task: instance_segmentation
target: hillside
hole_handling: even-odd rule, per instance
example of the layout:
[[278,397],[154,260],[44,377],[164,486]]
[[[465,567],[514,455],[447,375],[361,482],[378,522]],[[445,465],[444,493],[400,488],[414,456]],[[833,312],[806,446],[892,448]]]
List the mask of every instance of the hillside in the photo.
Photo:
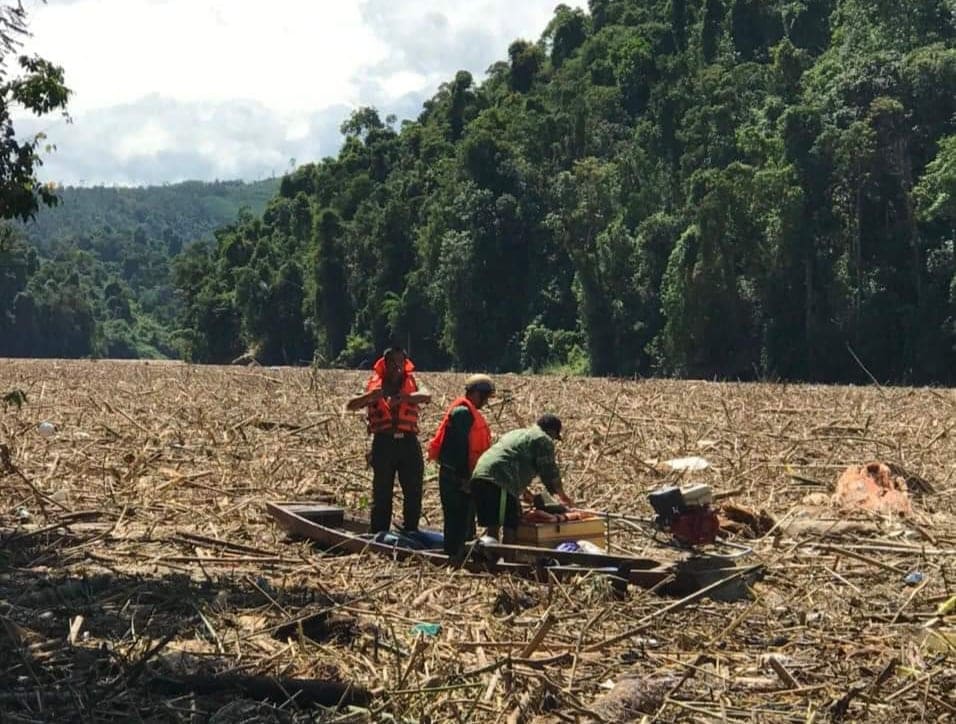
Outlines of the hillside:
[[66,187],[58,191],[60,202],[55,207],[42,207],[34,220],[21,226],[24,237],[35,247],[44,251],[59,243],[82,244],[82,240],[133,232],[149,240],[162,240],[168,244],[171,254],[177,254],[184,243],[199,239],[212,240],[212,231],[235,221],[241,208],[247,208],[254,214],[260,214],[279,188],[278,178],[255,182],[229,181],[208,182],[194,181],[151,187],[94,187],[88,188]]
[[236,222],[242,212],[250,217],[261,213],[278,188],[279,180],[254,182],[190,182],[150,188],[66,188],[59,190],[60,204],[40,210],[33,222],[10,225],[0,230],[0,355],[50,357],[180,357],[182,353],[175,326],[179,310],[171,274],[172,259],[190,242],[212,243],[216,230]]

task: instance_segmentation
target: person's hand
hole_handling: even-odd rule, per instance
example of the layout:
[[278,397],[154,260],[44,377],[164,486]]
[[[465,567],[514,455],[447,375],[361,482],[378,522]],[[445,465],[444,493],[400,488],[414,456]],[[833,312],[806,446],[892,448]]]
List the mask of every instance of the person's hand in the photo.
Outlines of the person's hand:
[[566,493],[562,492],[557,492],[556,496],[561,503],[566,507],[570,509],[574,507],[574,503]]

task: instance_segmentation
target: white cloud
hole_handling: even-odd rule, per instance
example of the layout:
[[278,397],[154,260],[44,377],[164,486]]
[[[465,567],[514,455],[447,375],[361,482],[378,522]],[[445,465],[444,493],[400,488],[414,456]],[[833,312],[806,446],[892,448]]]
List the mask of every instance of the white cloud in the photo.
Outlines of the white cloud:
[[[112,184],[129,185],[156,184],[192,179],[259,179],[282,174],[288,170],[290,159],[294,158],[300,163],[334,154],[338,150],[340,139],[338,128],[350,109],[342,104],[302,115],[290,123],[260,103],[252,101],[228,101],[213,103],[181,102],[153,95],[133,103],[89,111],[79,120],[68,126],[58,121],[45,129],[51,139],[66,137],[70,143],[59,142],[56,152],[45,157],[41,176],[70,184]],[[36,132],[40,124],[20,123],[17,132]],[[296,138],[287,138],[289,128],[299,132]]]
[[426,87],[428,80],[425,75],[413,71],[405,70],[401,70],[384,77],[379,81],[379,85],[386,98],[393,99],[409,93],[413,93],[421,91]]
[[66,67],[69,85],[76,91],[70,106],[77,113],[114,104],[131,102],[151,92],[182,101],[224,101],[234,99],[255,99],[278,111],[310,109],[350,100],[353,89],[352,76],[361,68],[384,58],[388,47],[364,22],[357,5],[326,0],[274,0],[270,3],[230,0],[76,0],[67,4],[40,5],[32,12],[30,49]]
[[506,57],[507,46],[517,37],[537,39],[547,23],[558,0],[473,0],[467,4],[450,0],[273,0],[269,4],[251,0],[51,0],[46,4],[27,0],[33,36],[26,48],[63,66],[73,94],[69,109],[74,122],[68,125],[53,119],[19,119],[18,131],[44,130],[59,149],[45,161],[42,178],[68,183],[159,183],[186,178],[257,178],[284,171],[291,157],[302,163],[335,153],[341,141],[337,128],[352,107],[375,104],[382,116],[395,112],[400,118],[416,116],[422,102],[459,69],[467,69],[479,80],[489,65]]
[[167,129],[160,125],[157,119],[149,119],[142,128],[135,130],[118,140],[116,155],[123,160],[135,156],[144,156],[154,155],[171,146],[173,139]]

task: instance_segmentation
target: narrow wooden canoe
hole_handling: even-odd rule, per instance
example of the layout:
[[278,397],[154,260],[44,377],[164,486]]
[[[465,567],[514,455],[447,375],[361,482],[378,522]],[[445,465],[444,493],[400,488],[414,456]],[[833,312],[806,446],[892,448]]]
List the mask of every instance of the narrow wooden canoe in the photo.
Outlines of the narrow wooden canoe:
[[[676,566],[651,559],[616,555],[561,551],[519,545],[479,544],[469,557],[465,565],[469,570],[496,573],[509,573],[543,581],[556,576],[559,580],[591,572],[608,576],[622,584],[628,583],[650,589],[676,574]],[[314,502],[266,502],[266,510],[288,533],[314,541],[328,551],[356,554],[371,552],[396,560],[416,559],[438,566],[450,565],[449,557],[443,551],[411,549],[373,540],[367,536],[368,520],[345,514],[341,508]],[[500,559],[518,559],[513,562]]]

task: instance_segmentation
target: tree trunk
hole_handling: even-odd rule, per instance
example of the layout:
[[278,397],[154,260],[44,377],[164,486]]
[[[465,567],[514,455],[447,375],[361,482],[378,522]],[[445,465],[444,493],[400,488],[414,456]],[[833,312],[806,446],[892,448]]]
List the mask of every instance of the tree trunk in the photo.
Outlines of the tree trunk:
[[815,379],[815,352],[813,334],[813,257],[811,252],[806,255],[804,260],[805,286],[804,304],[805,308],[804,313],[805,317],[804,322],[805,351],[806,367],[805,373],[808,379]]

